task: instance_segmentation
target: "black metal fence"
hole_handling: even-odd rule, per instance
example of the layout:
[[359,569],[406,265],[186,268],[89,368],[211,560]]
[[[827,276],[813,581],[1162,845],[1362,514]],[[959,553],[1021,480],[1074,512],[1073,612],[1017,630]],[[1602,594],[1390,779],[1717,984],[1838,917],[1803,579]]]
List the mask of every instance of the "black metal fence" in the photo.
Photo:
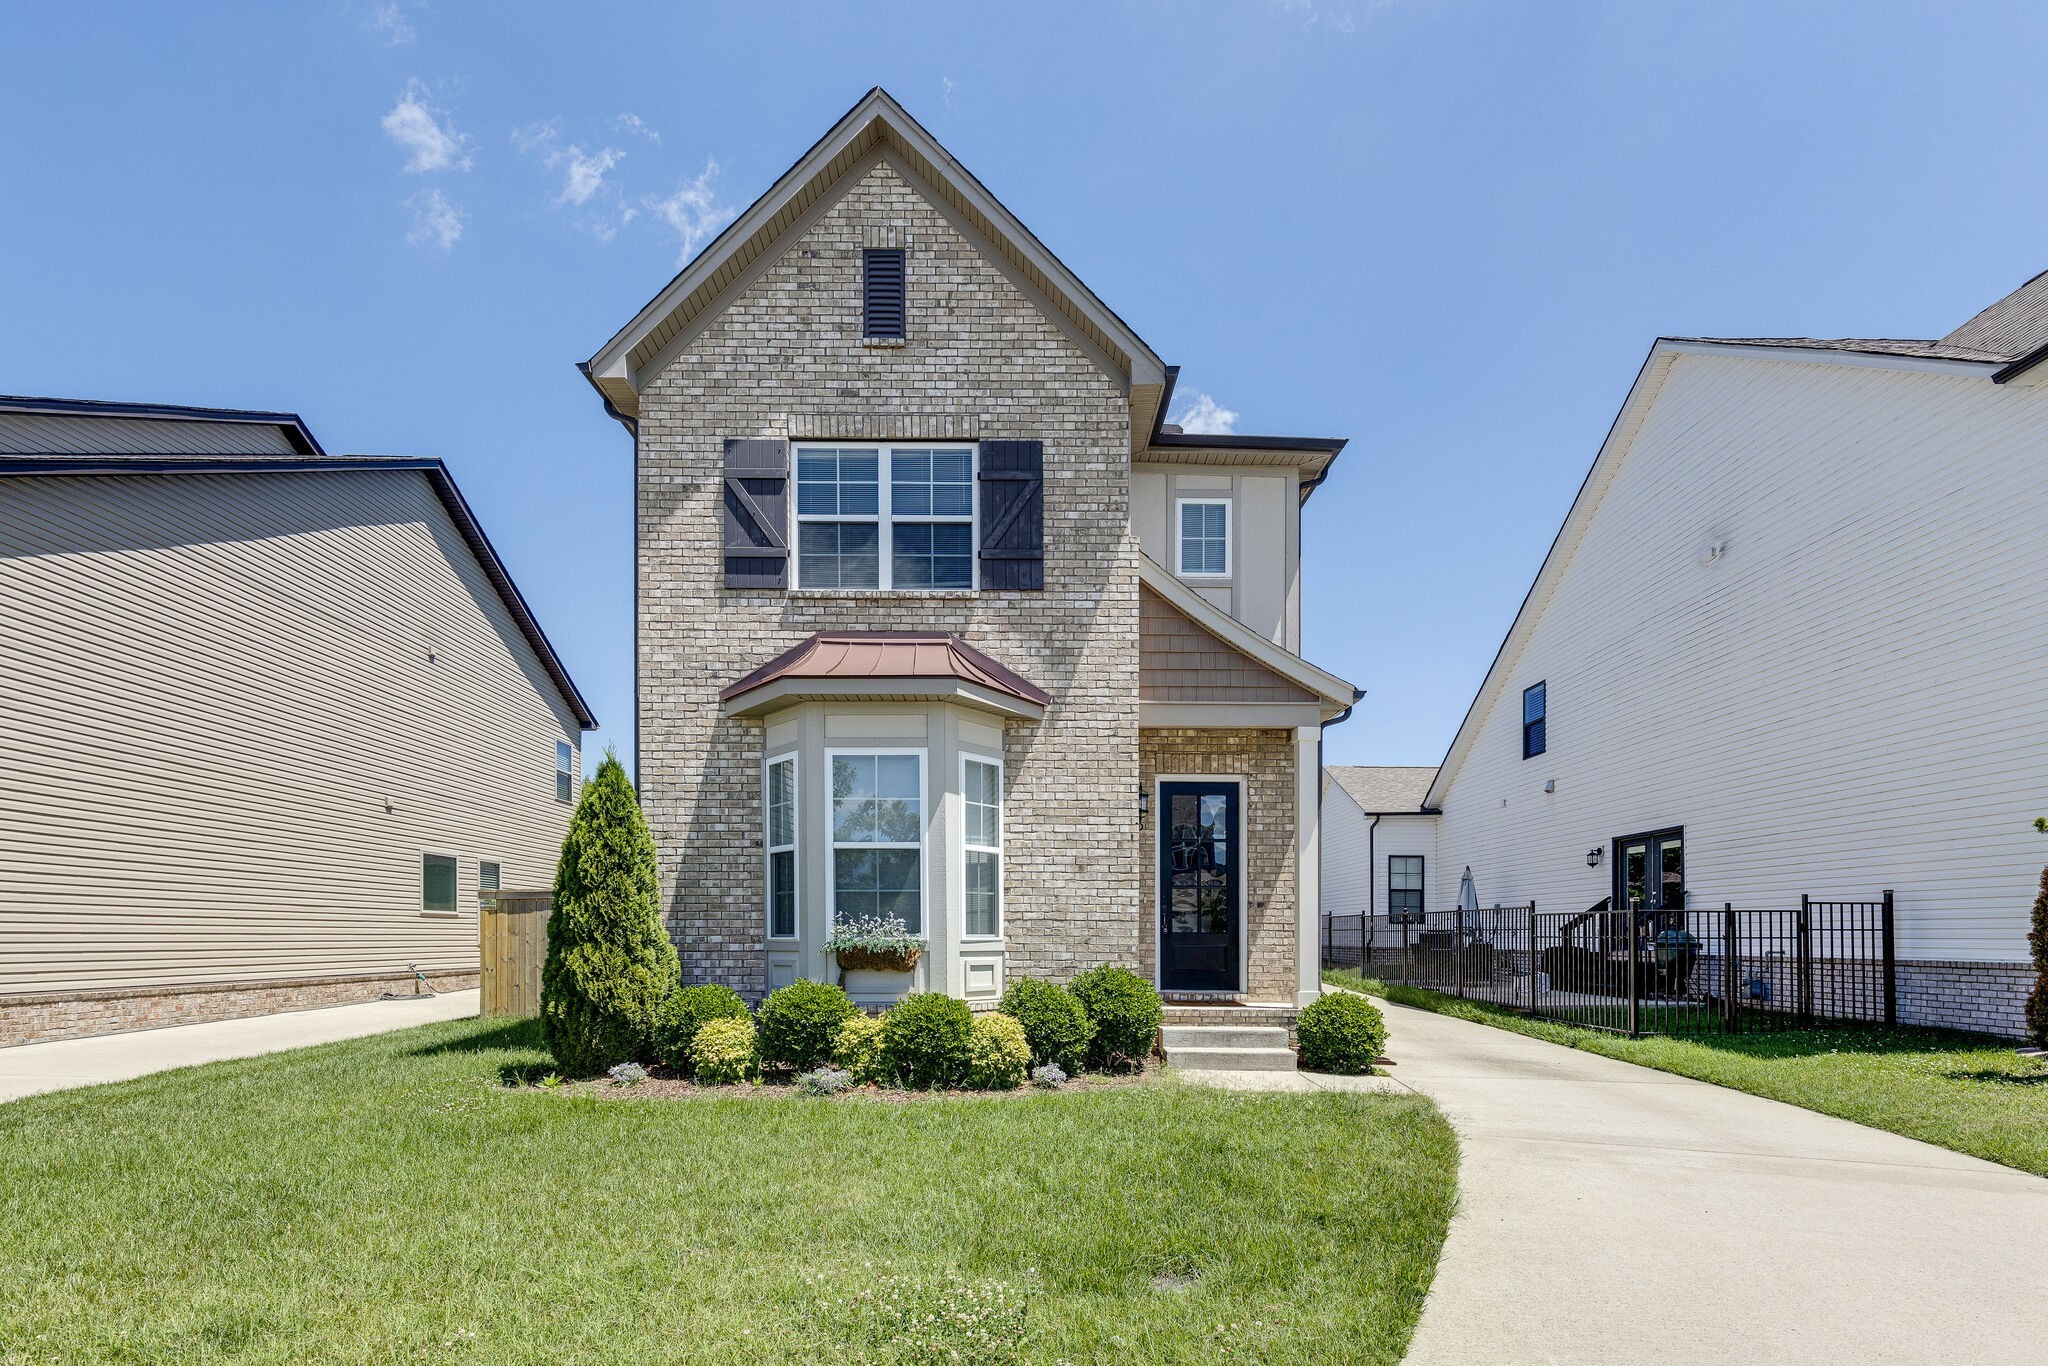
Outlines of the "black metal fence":
[[1794,909],[1615,909],[1607,900],[1579,913],[1540,912],[1532,905],[1430,913],[1421,924],[1397,925],[1356,915],[1328,917],[1324,927],[1324,965],[1360,968],[1369,976],[1514,1008],[1542,1018],[1630,1035],[1726,1033],[1809,1027],[1820,1022],[1897,1023],[1893,896],[1888,890],[1876,902],[1823,901],[1804,896]]

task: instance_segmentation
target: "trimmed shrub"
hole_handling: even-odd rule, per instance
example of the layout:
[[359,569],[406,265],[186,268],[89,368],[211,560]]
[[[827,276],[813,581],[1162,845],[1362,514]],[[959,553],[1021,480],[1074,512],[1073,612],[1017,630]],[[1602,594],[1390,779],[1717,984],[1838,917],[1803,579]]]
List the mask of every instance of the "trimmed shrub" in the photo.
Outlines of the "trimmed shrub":
[[988,1090],[1010,1090],[1022,1085],[1031,1059],[1030,1049],[1019,1021],[1003,1013],[987,1013],[974,1016],[970,1038],[966,1080],[969,1087]]
[[1033,979],[1020,979],[1006,990],[997,1009],[1017,1021],[1022,1028],[1033,1065],[1055,1064],[1068,1074],[1080,1071],[1086,1066],[1088,1045],[1094,1034],[1094,1027],[1078,1001],[1066,990],[1055,984]]
[[1157,989],[1126,967],[1104,964],[1077,974],[1069,989],[1095,1029],[1087,1051],[1088,1067],[1103,1071],[1120,1071],[1138,1068],[1150,1054],[1163,1020],[1163,1005]]
[[663,1004],[656,1021],[653,1052],[658,1062],[686,1075],[691,1069],[690,1050],[699,1028],[712,1019],[743,1018],[748,1014],[746,1004],[736,991],[721,984],[700,984],[673,991]]
[[678,954],[661,923],[655,849],[632,786],[615,756],[608,753],[594,777],[585,785],[561,853],[553,891],[554,910],[549,922],[540,1011],[544,1038],[559,1067],[573,1075],[593,1075],[619,1063],[653,1058],[653,1030],[660,1006],[676,986],[679,974]]
[[691,1053],[693,1069],[699,1081],[708,1084],[728,1084],[749,1078],[757,1073],[757,1039],[755,1026],[751,1018],[742,1017],[709,1020],[700,1027],[692,1044]]
[[2040,892],[2034,905],[2028,940],[2037,974],[2037,980],[2025,1003],[2025,1018],[2034,1046],[2048,1049],[2048,869],[2043,870]]
[[1296,1025],[1300,1066],[1311,1071],[1344,1074],[1368,1074],[1386,1046],[1387,1030],[1382,1014],[1366,997],[1346,992],[1333,992],[1323,995],[1302,1010]]
[[800,979],[767,995],[756,1015],[762,1064],[777,1065],[800,1071],[831,1061],[835,1031],[859,1011],[843,989],[835,985]]
[[960,1085],[968,1071],[974,1016],[965,1001],[940,993],[919,993],[907,996],[882,1017],[881,1056],[883,1069],[889,1076],[914,1089]]
[[850,1074],[857,1085],[883,1081],[883,1066],[881,1053],[883,1024],[880,1019],[858,1013],[843,1023],[835,1033],[832,1057],[834,1065]]

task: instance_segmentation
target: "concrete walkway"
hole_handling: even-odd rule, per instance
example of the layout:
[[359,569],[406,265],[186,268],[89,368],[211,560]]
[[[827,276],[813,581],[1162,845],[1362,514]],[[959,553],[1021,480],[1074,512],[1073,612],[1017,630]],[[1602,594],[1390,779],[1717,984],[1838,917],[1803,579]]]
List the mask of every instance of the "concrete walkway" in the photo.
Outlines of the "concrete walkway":
[[1443,1016],[1384,1003],[1397,1079],[1437,1100],[1462,1135],[1459,1208],[1407,1362],[1419,1364],[1610,1363],[2038,1363],[2048,1359],[2048,1180],[1775,1102]]
[[478,991],[470,990],[439,995],[368,1002],[262,1016],[0,1048],[0,1103],[39,1093],[132,1078],[170,1069],[365,1036],[441,1020],[473,1017],[479,1009]]

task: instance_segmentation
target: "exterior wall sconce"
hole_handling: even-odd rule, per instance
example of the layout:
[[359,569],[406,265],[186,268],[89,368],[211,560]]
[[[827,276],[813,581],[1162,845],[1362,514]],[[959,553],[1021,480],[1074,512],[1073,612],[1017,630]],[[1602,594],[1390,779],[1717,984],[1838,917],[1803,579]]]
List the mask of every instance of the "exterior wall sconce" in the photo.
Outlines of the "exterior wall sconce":
[[1556,787],[1554,779],[1550,780],[1546,780],[1543,786],[1543,791],[1547,794],[1554,794]]
[[1138,810],[1141,815],[1149,814],[1149,794],[1145,792],[1141,791],[1138,796]]
[[1602,862],[1603,851],[1599,846],[1589,850],[1586,855],[1586,863],[1589,868],[1596,867]]

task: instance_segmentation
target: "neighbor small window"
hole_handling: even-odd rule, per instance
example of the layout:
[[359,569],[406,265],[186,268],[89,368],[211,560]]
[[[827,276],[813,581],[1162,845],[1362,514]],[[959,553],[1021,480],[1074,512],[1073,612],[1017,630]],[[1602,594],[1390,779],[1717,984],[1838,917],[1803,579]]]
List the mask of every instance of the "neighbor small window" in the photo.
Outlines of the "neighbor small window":
[[573,761],[574,757],[572,748],[567,742],[558,742],[556,749],[556,797],[559,802],[567,803],[573,800]]
[[796,762],[793,756],[774,760],[767,765],[765,813],[766,889],[769,936],[776,938],[791,938],[796,936]]
[[495,892],[501,890],[501,871],[498,862],[480,861],[478,865],[477,888],[479,892]]
[[962,765],[965,806],[965,934],[970,937],[994,937],[1001,934],[1002,770],[998,762],[969,758]]
[[863,337],[871,339],[902,339],[906,338],[905,253],[901,248],[863,251]]
[[422,912],[452,913],[457,910],[457,889],[458,863],[455,857],[428,853],[423,855],[422,872]]
[[1523,691],[1523,755],[1525,759],[1543,754],[1546,748],[1546,705],[1547,681],[1540,681]]
[[1179,533],[1178,572],[1183,575],[1227,576],[1230,572],[1229,524],[1231,507],[1227,500],[1187,499],[1179,502]]
[[1424,924],[1423,888],[1424,882],[1424,857],[1415,855],[1390,855],[1388,862],[1388,915],[1391,923]]
[[828,756],[831,770],[832,917],[835,924],[866,918],[899,918],[913,934],[922,934],[923,756],[919,753],[836,753]]

